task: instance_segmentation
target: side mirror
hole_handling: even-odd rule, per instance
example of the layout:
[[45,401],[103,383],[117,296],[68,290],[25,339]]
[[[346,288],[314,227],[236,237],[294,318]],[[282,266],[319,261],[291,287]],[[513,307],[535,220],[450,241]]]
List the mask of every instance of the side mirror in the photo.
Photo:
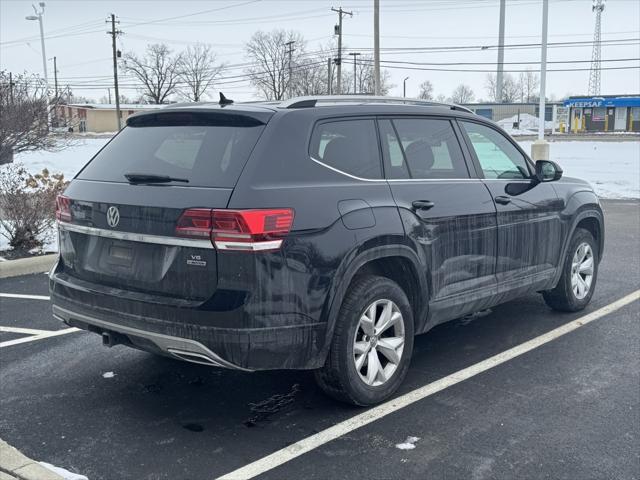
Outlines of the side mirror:
[[535,180],[538,182],[547,182],[559,180],[562,176],[563,172],[562,168],[556,163],[552,161],[546,160],[538,160],[535,165]]

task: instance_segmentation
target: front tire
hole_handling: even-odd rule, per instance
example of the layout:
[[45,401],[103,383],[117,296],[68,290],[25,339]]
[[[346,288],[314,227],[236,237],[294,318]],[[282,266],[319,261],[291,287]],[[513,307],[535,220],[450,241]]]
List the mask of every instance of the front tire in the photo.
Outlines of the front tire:
[[381,402],[392,395],[398,388],[406,376],[412,354],[414,333],[412,309],[403,290],[394,282],[384,277],[369,275],[356,278],[346,295],[340,310],[329,352],[324,366],[315,372],[316,381],[323,391],[338,400],[356,405],[366,406]]
[[558,311],[573,312],[584,309],[590,301],[594,292],[597,278],[599,261],[599,254],[596,242],[593,236],[588,230],[577,228],[572,237],[562,268],[562,275],[557,285],[554,289],[543,292],[543,297],[548,306]]

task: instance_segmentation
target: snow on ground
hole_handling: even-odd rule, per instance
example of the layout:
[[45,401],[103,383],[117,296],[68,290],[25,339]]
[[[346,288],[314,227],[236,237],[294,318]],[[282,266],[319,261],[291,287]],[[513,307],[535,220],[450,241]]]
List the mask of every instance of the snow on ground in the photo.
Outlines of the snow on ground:
[[31,173],[37,173],[45,168],[49,169],[50,173],[63,173],[66,180],[70,180],[109,140],[109,138],[80,138],[74,140],[73,145],[60,151],[54,152],[41,151],[20,153],[15,156],[14,162],[24,164]]
[[[550,159],[562,166],[565,176],[581,178],[590,182],[598,195],[602,198],[640,198],[640,141],[555,141],[550,143]],[[531,140],[518,142],[527,153],[531,152]]]

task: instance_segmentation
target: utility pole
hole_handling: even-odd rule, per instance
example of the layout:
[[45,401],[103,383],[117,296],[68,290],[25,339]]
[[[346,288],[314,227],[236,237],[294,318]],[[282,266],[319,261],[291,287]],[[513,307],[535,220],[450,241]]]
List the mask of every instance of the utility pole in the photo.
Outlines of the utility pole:
[[288,69],[289,73],[288,82],[289,98],[293,98],[293,93],[292,70],[292,55],[294,51],[293,45],[296,41],[290,41],[285,43],[285,45],[289,49],[284,53],[288,53]]
[[336,61],[337,67],[337,93],[338,95],[342,93],[341,84],[341,70],[342,48],[342,30],[343,16],[346,15],[353,16],[353,12],[344,11],[341,6],[337,9],[332,7],[331,10],[338,13],[339,21],[337,28],[338,40],[338,56]]
[[108,103],[111,104],[111,90],[110,88],[106,89],[108,90]]
[[549,0],[543,0],[542,31],[542,39],[540,83],[539,117],[538,120],[539,124],[538,129],[538,139],[531,145],[532,157],[533,161],[542,160],[549,160],[549,143],[544,140],[545,114],[545,99],[546,77],[547,51],[548,15],[548,10]]
[[354,92],[352,93],[356,94],[358,93],[357,84],[357,56],[361,55],[361,53],[357,52],[352,52],[348,54],[352,56],[353,56],[354,74]]
[[54,89],[55,93],[54,108],[54,116],[53,120],[54,124],[53,126],[57,128],[59,126],[58,121],[58,112],[59,96],[58,83],[57,57],[55,56],[53,57],[54,73]]
[[327,81],[327,95],[331,95],[332,93],[332,59],[333,58],[329,57],[327,63],[328,69],[327,74],[328,72]]
[[10,103],[13,104],[14,102],[14,97],[13,90],[14,84],[12,78],[12,72],[9,72],[9,81]]
[[55,56],[53,57],[54,71],[54,83],[55,95],[56,101],[57,101],[59,93],[58,86],[58,79],[57,72],[58,74],[57,65],[57,57]]
[[498,55],[497,64],[496,87],[496,102],[501,103],[503,98],[503,80],[504,58],[504,45],[505,23],[505,6],[506,0],[500,0],[499,29]]
[[117,63],[118,53],[116,47],[116,37],[123,32],[116,29],[115,25],[120,22],[115,20],[115,14],[110,14],[110,20],[105,21],[108,23],[111,23],[111,31],[107,31],[107,34],[111,35],[112,39],[113,71],[114,69],[114,85],[116,105],[117,125],[119,131],[122,127],[121,123],[120,100],[119,95],[118,76],[118,72]]
[[379,0],[374,0],[374,91],[375,95],[377,96],[381,95],[380,74],[380,61],[379,30]]

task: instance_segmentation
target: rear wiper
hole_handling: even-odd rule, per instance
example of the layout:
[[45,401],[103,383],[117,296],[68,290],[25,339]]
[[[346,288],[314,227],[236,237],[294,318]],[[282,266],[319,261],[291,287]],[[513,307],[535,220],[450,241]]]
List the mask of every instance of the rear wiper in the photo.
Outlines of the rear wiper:
[[127,173],[123,176],[131,183],[161,183],[178,182],[189,183],[189,179],[170,177],[171,176],[143,173]]

